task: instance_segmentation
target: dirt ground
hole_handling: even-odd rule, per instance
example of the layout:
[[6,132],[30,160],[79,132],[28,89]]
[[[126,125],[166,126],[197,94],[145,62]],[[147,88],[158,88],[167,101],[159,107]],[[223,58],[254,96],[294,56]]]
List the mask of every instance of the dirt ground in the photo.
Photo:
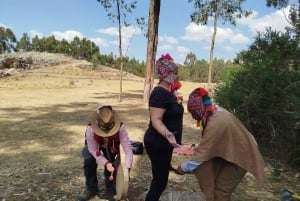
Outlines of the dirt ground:
[[[34,201],[65,201],[74,200],[75,196],[85,188],[85,183],[82,166],[83,162],[81,155],[81,151],[84,141],[84,132],[91,113],[99,104],[110,104],[118,111],[127,129],[132,140],[142,141],[144,132],[147,127],[148,119],[147,104],[142,102],[143,86],[143,79],[127,73],[123,74],[122,101],[119,102],[120,83],[118,71],[103,67],[94,71],[89,63],[75,60],[71,60],[56,65],[44,66],[18,72],[12,76],[0,78],[0,201],[21,201],[25,200]],[[268,163],[266,170],[273,188],[268,191],[257,184],[251,175],[247,174],[243,181],[238,187],[233,195],[232,200],[261,200],[275,201],[280,199],[280,191],[286,188],[300,193],[299,172],[283,171],[279,174],[274,176],[272,168]],[[151,180],[150,164],[146,152],[142,155],[134,155],[134,163],[131,172],[127,200],[133,201],[148,188]],[[191,173],[180,177],[171,172],[167,190],[176,191],[199,191],[195,177]],[[184,120],[184,143],[194,143],[199,141],[199,132],[195,127],[195,123],[185,109]],[[180,92],[183,96],[185,107],[188,94],[191,90],[202,85],[198,83],[184,82]],[[185,156],[174,155],[172,162],[175,167],[185,160]],[[104,167],[99,167],[100,190],[103,190],[102,172]],[[96,197],[92,201],[111,199],[103,193]]]

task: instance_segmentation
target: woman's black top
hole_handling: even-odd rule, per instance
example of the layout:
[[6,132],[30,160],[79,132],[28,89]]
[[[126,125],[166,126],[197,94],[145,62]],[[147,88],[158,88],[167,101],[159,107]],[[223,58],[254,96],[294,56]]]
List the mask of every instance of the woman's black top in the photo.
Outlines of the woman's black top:
[[[162,120],[167,129],[172,132],[175,136],[177,143],[181,145],[182,138],[183,118],[184,108],[182,104],[177,102],[177,97],[172,93],[162,87],[157,86],[153,90],[150,96],[149,101],[149,108],[152,107],[161,108],[166,109]],[[156,131],[156,129],[152,127],[152,123],[150,118],[149,126],[146,132],[145,136],[145,140],[150,143],[159,148],[168,148],[173,147],[166,138]]]

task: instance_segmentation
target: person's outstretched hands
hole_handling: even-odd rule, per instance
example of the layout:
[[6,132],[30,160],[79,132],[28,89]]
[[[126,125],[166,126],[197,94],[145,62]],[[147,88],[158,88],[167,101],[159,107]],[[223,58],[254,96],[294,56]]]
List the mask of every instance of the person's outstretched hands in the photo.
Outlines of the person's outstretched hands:
[[179,147],[181,146],[178,144],[177,144],[175,137],[173,133],[169,131],[166,131],[165,136],[166,138],[169,142],[174,148]]
[[180,164],[175,171],[176,174],[180,175],[184,175],[185,173],[182,169]]

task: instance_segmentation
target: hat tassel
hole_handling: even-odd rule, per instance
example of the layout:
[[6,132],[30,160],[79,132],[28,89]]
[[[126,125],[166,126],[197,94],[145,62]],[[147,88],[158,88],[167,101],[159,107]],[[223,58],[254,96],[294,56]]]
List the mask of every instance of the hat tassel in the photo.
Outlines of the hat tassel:
[[113,140],[113,144],[111,150],[112,153],[116,153],[117,150],[115,146],[114,139]]
[[200,129],[201,130],[203,130],[203,125],[201,120],[197,120],[196,123],[196,127]]

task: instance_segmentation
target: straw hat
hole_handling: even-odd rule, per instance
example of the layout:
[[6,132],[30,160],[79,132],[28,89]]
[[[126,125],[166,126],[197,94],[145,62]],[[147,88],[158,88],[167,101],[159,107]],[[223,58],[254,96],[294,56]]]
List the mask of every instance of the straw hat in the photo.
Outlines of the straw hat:
[[99,106],[92,114],[90,119],[92,128],[95,134],[102,137],[109,137],[116,134],[119,130],[121,123],[120,118],[116,111],[112,109],[113,108],[109,105],[105,105],[103,106]]

